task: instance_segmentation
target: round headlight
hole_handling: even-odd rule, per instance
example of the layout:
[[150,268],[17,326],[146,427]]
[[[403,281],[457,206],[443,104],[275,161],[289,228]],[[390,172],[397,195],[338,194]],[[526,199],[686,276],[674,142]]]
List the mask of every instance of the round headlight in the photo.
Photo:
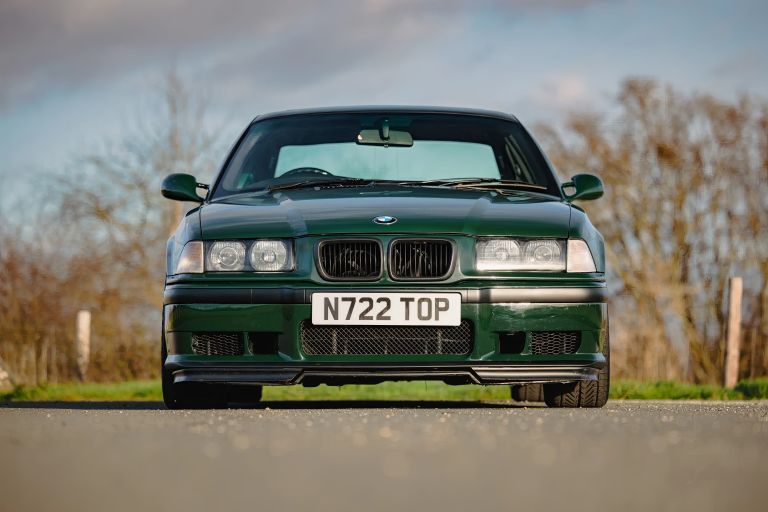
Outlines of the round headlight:
[[225,242],[216,242],[211,245],[208,257],[208,269],[214,271],[243,271],[245,263],[245,246],[242,242],[236,241],[227,241]]
[[512,268],[519,264],[521,253],[520,247],[517,241],[512,239],[491,239],[477,242],[477,266],[479,270],[504,270]]
[[560,244],[554,240],[534,240],[528,242],[525,247],[524,256],[524,261],[527,266],[539,269],[545,269],[554,268],[559,269],[563,267],[562,254]]
[[269,272],[290,270],[292,265],[289,245],[285,241],[279,240],[260,240],[253,243],[250,250],[250,264],[255,271]]

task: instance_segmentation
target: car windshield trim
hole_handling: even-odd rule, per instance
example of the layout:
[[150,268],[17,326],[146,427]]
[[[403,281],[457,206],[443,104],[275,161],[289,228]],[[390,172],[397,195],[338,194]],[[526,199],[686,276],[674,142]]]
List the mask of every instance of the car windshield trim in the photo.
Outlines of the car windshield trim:
[[[447,188],[480,187],[494,183],[494,189],[527,189],[562,198],[562,191],[553,170],[528,132],[515,120],[452,114],[383,112],[375,115],[364,113],[325,113],[314,115],[289,115],[255,121],[243,134],[228,156],[209,193],[209,200],[247,193],[257,193],[276,186],[281,175],[287,169],[306,167],[318,168],[335,174],[328,179],[353,178],[363,181],[345,183],[337,186],[363,186],[367,181],[398,186],[443,186]],[[355,150],[354,138],[362,128],[382,127],[381,119],[389,119],[392,126],[413,134],[414,147],[401,147],[371,146],[371,150]],[[320,176],[303,176],[303,180],[316,179]],[[530,186],[510,183],[515,181],[527,182]],[[463,164],[470,172],[461,173]],[[306,183],[298,188],[314,186]],[[341,147],[347,141],[353,145]]]

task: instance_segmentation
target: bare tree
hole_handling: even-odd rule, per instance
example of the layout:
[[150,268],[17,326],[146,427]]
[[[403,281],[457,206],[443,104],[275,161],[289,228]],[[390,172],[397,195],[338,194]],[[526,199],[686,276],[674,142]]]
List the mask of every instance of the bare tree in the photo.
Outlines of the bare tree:
[[538,130],[556,164],[562,169],[595,171],[608,186],[605,200],[586,207],[605,236],[610,272],[615,278],[612,325],[618,333],[616,363],[621,375],[643,378],[689,378],[698,382],[715,382],[722,370],[726,287],[729,274],[745,275],[749,324],[759,326],[762,340],[766,338],[766,283],[768,275],[768,179],[767,104],[745,95],[733,103],[698,94],[686,95],[649,80],[626,80],[617,98],[618,116],[573,115],[561,131],[542,125]]
[[[686,378],[698,382],[716,382],[722,372],[727,280],[730,275],[744,276],[744,331],[750,335],[741,359],[744,372],[754,376],[768,372],[768,177],[768,104],[746,95],[730,102],[700,94],[687,95],[649,80],[627,80],[622,86],[611,114],[573,114],[562,127],[538,126],[539,137],[558,168],[571,172],[592,171],[604,178],[607,192],[603,200],[583,205],[605,236],[612,297],[613,363],[619,376],[644,379]],[[175,74],[167,75],[152,117],[141,122],[138,130],[107,150],[84,156],[72,170],[35,198],[25,194],[25,208],[0,208],[0,270],[0,355],[19,382],[42,382],[74,378],[74,318],[79,308],[92,310],[93,355],[88,377],[101,380],[155,376],[166,237],[184,211],[158,194],[160,180],[169,172],[184,171],[203,176],[212,171],[218,142],[206,126],[205,103],[189,91]],[[23,216],[23,222],[6,222],[10,213]]]
[[0,268],[4,269],[4,278],[0,280],[0,355],[6,355],[8,365],[19,370],[20,380],[39,382],[72,377],[74,370],[72,351],[75,313],[82,307],[93,312],[93,351],[89,374],[98,379],[155,375],[165,259],[165,242],[172,227],[185,212],[159,196],[161,178],[171,172],[211,173],[217,138],[207,128],[204,101],[190,92],[176,73],[166,75],[153,116],[143,118],[138,129],[118,144],[79,159],[71,171],[59,174],[52,189],[46,192],[44,213],[36,219],[24,218],[24,225],[35,225],[40,237],[13,236],[13,243],[0,243]]

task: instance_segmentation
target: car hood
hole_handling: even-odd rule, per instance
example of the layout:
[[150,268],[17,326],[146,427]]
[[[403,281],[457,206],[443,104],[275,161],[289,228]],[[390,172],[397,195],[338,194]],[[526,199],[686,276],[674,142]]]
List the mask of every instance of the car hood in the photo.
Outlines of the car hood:
[[[493,191],[446,189],[431,187],[360,187],[356,188],[311,189],[290,190],[234,197],[206,204],[200,210],[202,235],[205,240],[243,238],[296,237],[308,235],[409,233],[560,237],[567,238],[569,230],[570,206],[556,198],[537,193],[517,192],[502,195]],[[372,220],[378,216],[392,216],[398,220],[389,226],[377,224]]]

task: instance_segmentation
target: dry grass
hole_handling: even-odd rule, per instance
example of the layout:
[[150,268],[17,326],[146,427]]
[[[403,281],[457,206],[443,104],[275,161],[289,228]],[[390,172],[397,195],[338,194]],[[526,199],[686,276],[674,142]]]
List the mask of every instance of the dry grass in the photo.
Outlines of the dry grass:
[[[322,386],[306,388],[300,386],[284,387],[273,386],[264,388],[264,400],[270,401],[293,400],[297,401],[312,400],[340,400],[469,401],[510,400],[509,386],[450,386],[437,382],[390,382],[376,385],[351,385],[338,387]],[[21,386],[10,392],[0,395],[0,401],[158,401],[162,399],[160,383],[156,380],[113,383],[73,383],[38,386]],[[668,381],[639,382],[635,381],[616,381],[611,386],[611,399],[689,399],[712,400],[768,399],[768,378],[740,382],[734,390],[727,390],[719,386],[707,385],[697,385]]]

